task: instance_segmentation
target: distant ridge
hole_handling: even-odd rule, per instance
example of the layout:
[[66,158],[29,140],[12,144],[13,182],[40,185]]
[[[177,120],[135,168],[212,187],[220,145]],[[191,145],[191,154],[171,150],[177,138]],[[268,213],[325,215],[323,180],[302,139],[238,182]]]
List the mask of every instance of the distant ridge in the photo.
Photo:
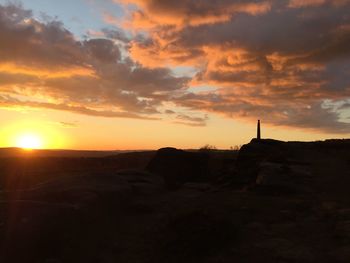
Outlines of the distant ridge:
[[67,157],[71,158],[92,157],[90,158],[99,157],[106,157],[117,154],[122,153],[128,152],[130,151],[116,150],[107,151],[89,150],[72,150],[50,149],[35,149],[29,151],[21,148],[12,147],[8,148],[0,148],[0,158],[19,157],[27,156],[42,157]]

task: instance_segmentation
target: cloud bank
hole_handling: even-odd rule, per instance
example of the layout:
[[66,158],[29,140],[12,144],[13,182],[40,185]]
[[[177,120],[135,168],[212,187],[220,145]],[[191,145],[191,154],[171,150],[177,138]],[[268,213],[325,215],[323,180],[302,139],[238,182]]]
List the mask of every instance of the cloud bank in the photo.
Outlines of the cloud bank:
[[158,108],[174,91],[185,88],[189,80],[183,77],[175,77],[169,68],[162,67],[146,68],[126,57],[122,57],[120,41],[128,41],[113,31],[105,31],[109,38],[97,38],[80,41],[58,21],[40,22],[34,19],[31,11],[25,10],[20,6],[10,5],[0,7],[0,33],[1,37],[0,46],[0,89],[1,95],[0,102],[2,107],[21,106],[57,109],[96,116],[155,119],[154,115],[158,113]]
[[[117,4],[125,5],[127,12],[123,19],[109,21],[124,27],[126,34],[117,28],[101,30],[85,40],[79,40],[58,21],[40,22],[34,19],[31,11],[18,6],[0,6],[0,32],[2,40],[0,44],[0,105],[29,106],[64,110],[97,116],[158,119],[171,113],[175,114],[177,123],[195,126],[205,126],[208,117],[191,116],[177,109],[186,109],[204,114],[217,114],[241,120],[254,121],[259,118],[270,124],[313,130],[329,133],[350,133],[349,115],[350,91],[350,0],[281,0],[252,1],[228,0],[186,0],[182,1],[162,0],[113,0]],[[175,75],[173,70],[183,66],[193,68],[196,73],[190,76]],[[202,86],[213,87],[207,90],[195,89]],[[176,105],[163,111],[167,105]]]
[[192,80],[192,85],[210,85],[217,88],[215,92],[189,93],[175,99],[178,105],[220,114],[230,117],[250,120],[263,119],[270,124],[312,129],[324,132],[339,133],[350,133],[350,126],[346,119],[346,111],[325,104],[330,99],[334,105],[341,104],[350,99],[350,1],[345,0],[273,1],[244,1],[224,0],[214,1],[206,0],[202,1],[188,0],[180,2],[155,0],[129,0],[139,8],[128,16],[128,24],[139,30],[147,31],[147,37],[133,40],[130,49],[132,58],[145,66],[154,67],[162,61],[164,65],[181,66],[191,66],[197,69],[197,73]]

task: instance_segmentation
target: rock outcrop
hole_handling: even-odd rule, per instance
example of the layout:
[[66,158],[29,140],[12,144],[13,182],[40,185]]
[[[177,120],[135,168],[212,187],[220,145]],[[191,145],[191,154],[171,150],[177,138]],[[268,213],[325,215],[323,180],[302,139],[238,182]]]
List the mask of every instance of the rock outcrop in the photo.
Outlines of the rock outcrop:
[[253,139],[250,143],[245,145],[240,149],[236,164],[236,173],[233,179],[234,184],[241,185],[254,184],[258,176],[260,169],[260,164],[265,161],[273,159],[271,157],[275,157],[274,159],[283,158],[282,147],[283,142],[279,141],[271,140],[261,140]]
[[237,160],[236,171],[233,177],[233,184],[240,186],[248,186],[253,187],[258,190],[269,191],[275,193],[294,193],[292,192],[307,190],[306,184],[304,183],[311,181],[311,175],[308,163],[300,160],[297,157],[298,147],[301,145],[273,140],[270,139],[260,140],[253,139],[249,144],[243,146],[239,153]]

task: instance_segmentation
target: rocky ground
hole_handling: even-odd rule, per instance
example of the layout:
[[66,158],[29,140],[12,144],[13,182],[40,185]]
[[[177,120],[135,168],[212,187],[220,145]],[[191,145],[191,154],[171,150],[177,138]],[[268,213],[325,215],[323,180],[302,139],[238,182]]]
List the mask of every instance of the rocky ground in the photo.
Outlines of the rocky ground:
[[169,148],[154,152],[121,155],[107,158],[87,158],[81,159],[39,158],[1,159],[0,164],[1,181],[0,204],[0,262],[19,263],[55,263],[88,262],[94,263],[131,262],[270,262],[350,262],[350,146],[348,140],[307,143],[291,142],[287,143],[271,140],[253,141],[238,153],[227,151],[184,152]]

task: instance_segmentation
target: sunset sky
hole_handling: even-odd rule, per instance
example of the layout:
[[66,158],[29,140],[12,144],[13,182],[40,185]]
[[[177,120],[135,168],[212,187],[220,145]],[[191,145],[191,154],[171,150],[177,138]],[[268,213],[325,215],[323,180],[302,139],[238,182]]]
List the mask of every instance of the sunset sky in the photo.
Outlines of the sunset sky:
[[348,138],[350,133],[350,0],[199,0],[30,0],[16,1],[0,0],[0,147],[15,147],[22,136],[33,134],[41,139],[43,148],[100,149],[154,149],[166,146],[182,148],[197,148],[209,143],[223,149],[246,143],[255,136],[256,119],[262,119],[262,136],[285,140],[317,140],[329,138]]

